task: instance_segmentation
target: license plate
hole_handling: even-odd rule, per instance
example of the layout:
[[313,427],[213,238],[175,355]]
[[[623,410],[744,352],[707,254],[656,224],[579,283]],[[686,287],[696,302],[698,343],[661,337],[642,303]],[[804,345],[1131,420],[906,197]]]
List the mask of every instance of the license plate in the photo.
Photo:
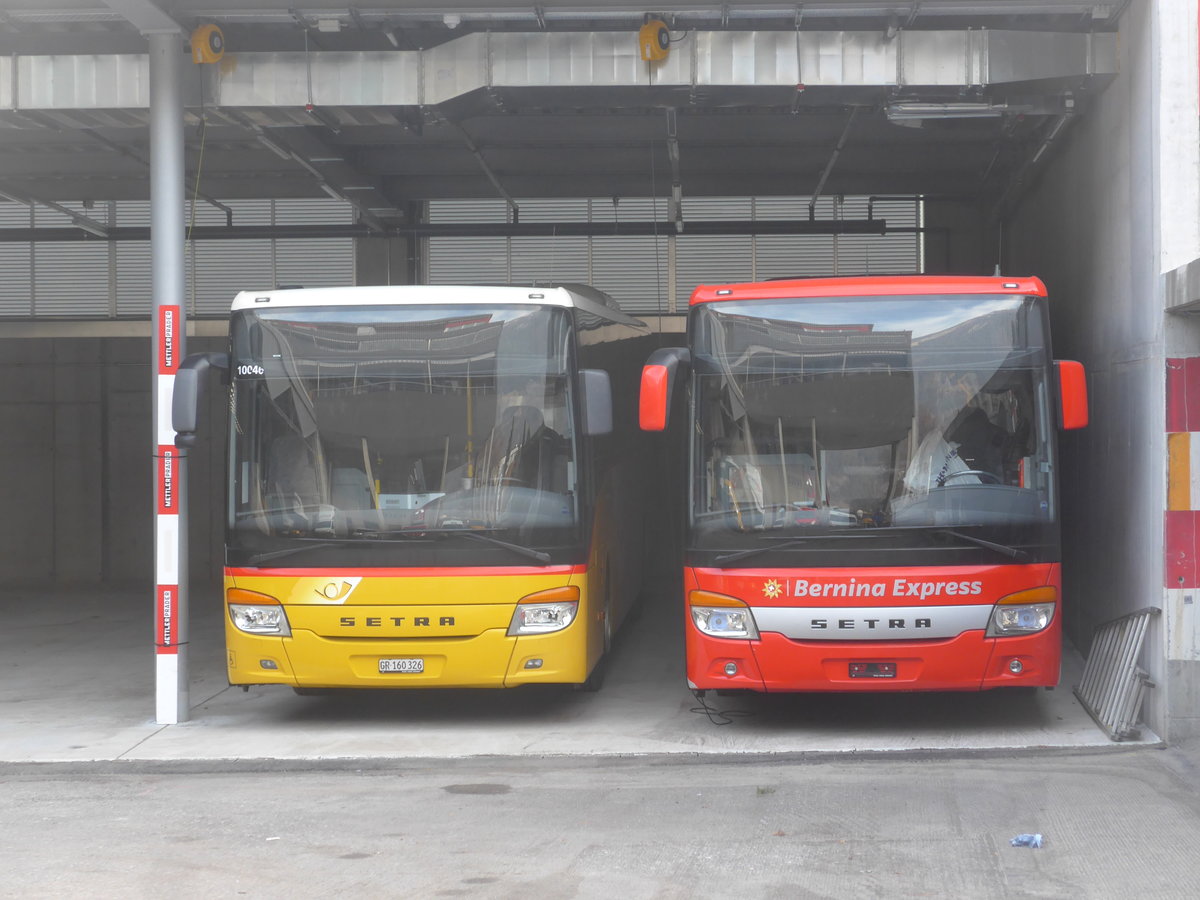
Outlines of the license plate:
[[849,667],[849,678],[896,678],[896,662],[850,662]]
[[388,673],[417,674],[424,672],[424,658],[384,658],[379,660],[379,673]]

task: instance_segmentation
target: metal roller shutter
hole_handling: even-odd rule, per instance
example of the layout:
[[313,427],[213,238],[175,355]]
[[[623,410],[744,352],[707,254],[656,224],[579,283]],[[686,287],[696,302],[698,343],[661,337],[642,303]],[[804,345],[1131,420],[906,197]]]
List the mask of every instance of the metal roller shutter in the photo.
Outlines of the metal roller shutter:
[[[116,244],[116,312],[119,317],[145,316],[149,318],[153,306],[151,241],[131,241]],[[147,201],[130,201],[117,204],[117,224],[121,226],[148,227],[151,222],[151,204]]]
[[[667,234],[653,236],[599,236],[590,238],[592,257],[592,284],[615,298],[625,311],[635,314],[666,312],[669,306],[670,276],[670,248]],[[666,199],[640,198],[621,198],[615,205],[611,199],[598,198],[592,201],[590,221],[602,223],[664,220],[667,216],[668,206]]]
[[[684,232],[645,237],[432,238],[426,241],[424,280],[431,284],[587,282],[610,293],[631,313],[683,311],[695,284],[812,275],[920,272],[923,267],[921,201],[911,198],[822,197],[816,205],[817,219],[864,218],[868,208],[891,227],[913,230],[879,235],[704,236],[687,234],[688,219],[807,219],[808,197],[734,198],[687,198],[684,202]],[[144,317],[152,309],[150,242],[95,242],[0,245],[0,260],[6,276],[0,283],[0,316]],[[189,315],[224,318],[237,291],[286,284],[330,286],[354,283],[353,239],[273,239],[189,241],[185,255]],[[597,223],[666,220],[669,206],[665,198],[521,199],[521,221],[588,221]],[[352,208],[341,200],[321,199],[230,201],[236,225],[296,224],[353,220]],[[430,222],[502,223],[508,219],[507,203],[498,199],[429,202]],[[53,210],[0,203],[0,224],[12,227],[70,225],[70,217]],[[149,225],[149,202],[121,202],[99,210],[67,205],[83,215],[121,225]],[[187,225],[224,225],[225,212],[207,203],[186,204]]]
[[[429,283],[523,283],[581,280],[610,293],[631,313],[684,311],[691,292],[697,284],[842,274],[911,273],[922,271],[922,242],[916,231],[871,235],[798,235],[728,236],[688,235],[687,220],[808,220],[809,197],[735,198],[685,198],[683,233],[671,230],[656,237],[613,237],[431,238],[426,243],[426,278]],[[589,221],[594,223],[664,220],[669,212],[666,199],[638,198],[594,200],[526,199],[520,201],[520,221]],[[813,218],[826,220],[866,218],[869,207],[876,218],[885,218],[890,228],[911,228],[920,224],[920,201],[914,198],[869,201],[866,197],[819,197]],[[506,222],[507,208],[503,199],[430,202],[430,222]]]
[[666,313],[669,307],[669,284],[668,280],[669,248],[668,238],[660,235],[656,239],[652,237],[592,237],[593,276],[592,284],[614,297],[625,311],[635,314]]
[[688,220],[751,220],[753,216],[753,203],[750,198],[688,198],[683,201],[684,231],[676,237],[676,310],[685,310],[692,291],[699,284],[752,281],[754,277],[754,238],[749,235],[688,235],[686,224]]
[[[99,239],[95,242],[40,242],[32,245],[33,293],[33,315],[41,317],[106,317],[111,315],[109,261],[112,244]],[[72,221],[68,215],[46,207],[36,207],[34,213],[34,227],[70,227]],[[107,222],[107,210],[99,208],[85,208],[82,203],[63,203],[64,207],[93,220]]]
[[[836,266],[835,260],[838,235],[757,235],[755,239],[755,279],[760,280],[835,274]],[[755,219],[760,220],[808,220],[810,197],[773,197],[755,199]],[[813,218],[825,221],[835,219],[836,201],[831,197],[822,197],[815,203]]]
[[[354,238],[321,238],[317,239],[275,239],[274,244],[274,284],[299,285],[305,287],[330,287],[352,285],[354,281]],[[273,224],[293,224],[354,223],[353,208],[347,203],[326,198],[312,199],[283,199],[274,201]]]
[[[0,316],[26,317],[32,315],[33,307],[32,255],[30,243],[0,243],[0,270],[5,274],[0,280]],[[33,226],[33,213],[26,205],[8,202],[0,202],[0,227],[28,228]]]
[[[884,235],[837,235],[835,256],[839,274],[913,274],[922,271],[919,236],[915,233],[891,233]],[[887,220],[889,228],[913,227],[918,224],[918,204],[910,199],[900,200],[878,200],[871,204],[873,217]],[[862,219],[867,217],[869,197],[846,197],[841,206],[839,218]]]
[[[510,281],[509,241],[504,237],[454,238],[430,238],[425,243],[426,251],[423,255],[425,265],[424,282],[431,284],[504,284]],[[428,218],[431,223],[502,223],[506,221],[506,203],[500,199],[458,201],[437,201],[428,203]]]

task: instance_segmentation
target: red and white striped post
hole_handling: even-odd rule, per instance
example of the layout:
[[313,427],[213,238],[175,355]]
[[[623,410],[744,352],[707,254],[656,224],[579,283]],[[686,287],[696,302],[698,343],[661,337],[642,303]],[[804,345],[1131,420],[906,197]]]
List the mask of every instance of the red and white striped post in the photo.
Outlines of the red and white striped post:
[[180,305],[164,305],[156,310],[156,366],[157,404],[155,487],[155,583],[156,722],[170,724],[187,719],[186,611],[183,589],[186,585],[186,557],[181,553],[180,543],[185,537],[186,519],[181,511],[185,496],[182,480],[186,473],[184,452],[175,446],[170,411],[175,377],[183,351],[183,314]]
[[182,43],[178,33],[149,33],[152,288],[154,301],[152,337],[152,399],[154,474],[155,641],[156,721],[161,724],[174,724],[188,719],[187,600],[186,455],[174,446],[171,409],[175,377],[186,351],[186,325],[184,311],[184,225],[185,217],[183,111],[181,83]]

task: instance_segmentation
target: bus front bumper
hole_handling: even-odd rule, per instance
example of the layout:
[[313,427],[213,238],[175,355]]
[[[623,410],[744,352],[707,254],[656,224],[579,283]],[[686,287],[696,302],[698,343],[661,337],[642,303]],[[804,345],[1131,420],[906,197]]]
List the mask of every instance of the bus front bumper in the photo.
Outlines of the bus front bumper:
[[[765,632],[758,641],[709,638],[687,625],[688,683],[695,690],[747,690],[761,692],[793,692],[974,691],[1013,687],[1053,687],[1059,683],[1061,659],[1061,628],[1057,616],[1049,628],[1037,634],[1016,637],[988,638],[983,631],[972,630],[949,639],[927,641],[823,642],[792,640],[777,633]],[[852,669],[864,674],[852,675]]]
[[[230,625],[226,632],[229,682],[234,685],[282,684],[302,688],[502,688],[534,683],[581,683],[587,678],[583,628],[571,628],[553,634],[513,637],[496,628],[475,636],[402,640],[323,637],[307,630],[295,630],[290,637],[261,636],[243,633]],[[420,671],[381,671],[381,660],[419,660]],[[415,664],[403,663],[396,668],[414,668]]]

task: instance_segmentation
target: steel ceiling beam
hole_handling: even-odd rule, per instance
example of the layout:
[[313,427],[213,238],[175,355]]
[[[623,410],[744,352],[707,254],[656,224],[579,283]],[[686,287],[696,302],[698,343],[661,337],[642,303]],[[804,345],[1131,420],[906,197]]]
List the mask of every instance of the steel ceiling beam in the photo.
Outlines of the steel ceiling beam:
[[[887,19],[898,12],[908,20],[954,17],[1070,16],[1108,22],[1115,2],[1054,2],[1050,0],[925,0],[918,2],[881,2],[877,0],[804,0],[803,7],[805,20]],[[339,9],[314,3],[292,2],[284,6],[227,5],[195,9],[191,14],[232,24],[282,25],[292,23],[297,15],[338,19],[409,26],[415,23],[445,27],[446,6],[393,0],[367,8]],[[510,23],[552,28],[585,21],[641,24],[647,6],[635,3],[597,3],[591,8],[559,3],[530,4],[528,0],[490,1],[457,8],[458,27],[482,27]],[[667,2],[653,4],[653,11],[668,18],[707,22],[728,27],[792,17],[797,4],[759,2],[748,0],[718,3]],[[46,13],[35,8],[12,11],[21,18],[36,21]]]
[[[265,129],[230,110],[229,115],[253,132],[264,145],[278,156],[294,163],[314,178],[317,187],[333,198],[349,203],[355,210],[360,220],[374,232],[383,232],[387,226],[372,210],[384,207],[380,201],[373,206],[367,196],[356,196],[357,192],[349,188],[361,186],[383,198],[388,198],[381,181],[375,177],[359,171],[345,159],[345,151],[330,144],[307,129],[288,129],[286,136],[278,128],[268,137]],[[296,143],[308,145],[297,150]],[[389,198],[386,204],[395,207]],[[403,215],[398,208],[397,215]],[[328,165],[335,162],[339,165]]]
[[[53,201],[24,196],[0,184],[0,197],[16,203],[31,207],[41,205],[67,216],[79,230],[89,236],[109,239],[112,235],[112,227],[79,213]],[[73,229],[64,229],[77,236],[80,234]]]
[[104,0],[105,5],[122,16],[144,35],[159,34],[173,34],[186,35],[186,30],[177,21],[150,0]]

